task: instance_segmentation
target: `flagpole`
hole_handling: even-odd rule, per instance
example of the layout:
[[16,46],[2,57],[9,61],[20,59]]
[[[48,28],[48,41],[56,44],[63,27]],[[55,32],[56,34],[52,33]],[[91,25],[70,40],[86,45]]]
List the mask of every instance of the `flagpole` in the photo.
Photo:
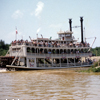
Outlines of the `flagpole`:
[[17,33],[16,35],[16,43],[17,41]]
[[16,43],[17,41],[17,36],[18,32],[17,31],[17,26],[16,29]]
[[16,54],[17,52],[17,36],[18,32],[17,31],[17,26],[16,29]]

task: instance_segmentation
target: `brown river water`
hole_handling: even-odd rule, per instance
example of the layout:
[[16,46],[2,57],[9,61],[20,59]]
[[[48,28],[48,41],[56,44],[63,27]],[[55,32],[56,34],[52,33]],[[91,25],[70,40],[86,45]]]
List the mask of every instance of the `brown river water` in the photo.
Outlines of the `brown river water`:
[[100,100],[100,73],[83,73],[75,72],[75,69],[62,69],[58,70],[58,69],[56,70],[42,70],[24,71],[18,71],[4,72],[0,72],[0,100],[67,100],[71,99],[72,100]]

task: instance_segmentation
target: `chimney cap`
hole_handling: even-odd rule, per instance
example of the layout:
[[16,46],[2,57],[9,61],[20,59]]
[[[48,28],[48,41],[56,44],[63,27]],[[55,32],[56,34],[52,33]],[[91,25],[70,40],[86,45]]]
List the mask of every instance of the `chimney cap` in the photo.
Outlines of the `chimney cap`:
[[73,18],[69,18],[69,21],[73,20],[71,19]]
[[83,21],[83,16],[82,17],[81,15],[80,20]]
[[69,19],[69,23],[73,22],[72,21],[72,19]]

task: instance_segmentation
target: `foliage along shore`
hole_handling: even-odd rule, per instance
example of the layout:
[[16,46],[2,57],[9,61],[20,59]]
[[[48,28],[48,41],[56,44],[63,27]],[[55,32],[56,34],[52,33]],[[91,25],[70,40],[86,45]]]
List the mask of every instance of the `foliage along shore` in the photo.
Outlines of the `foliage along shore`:
[[78,71],[81,72],[90,72],[88,73],[93,72],[100,72],[100,59],[99,61],[94,63],[89,69]]
[[10,44],[4,44],[6,43],[2,40],[0,40],[0,56],[5,56],[7,52],[9,49]]

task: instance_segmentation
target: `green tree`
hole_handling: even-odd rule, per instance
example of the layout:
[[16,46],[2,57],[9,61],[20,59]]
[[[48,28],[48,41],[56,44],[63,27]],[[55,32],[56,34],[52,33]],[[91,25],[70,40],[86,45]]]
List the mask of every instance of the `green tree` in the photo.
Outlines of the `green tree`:
[[100,47],[95,47],[97,48],[92,48],[91,50],[92,54],[96,56],[96,55],[99,56],[100,56]]
[[10,44],[4,44],[6,43],[2,40],[0,40],[0,56],[4,56],[7,52],[9,48]]

